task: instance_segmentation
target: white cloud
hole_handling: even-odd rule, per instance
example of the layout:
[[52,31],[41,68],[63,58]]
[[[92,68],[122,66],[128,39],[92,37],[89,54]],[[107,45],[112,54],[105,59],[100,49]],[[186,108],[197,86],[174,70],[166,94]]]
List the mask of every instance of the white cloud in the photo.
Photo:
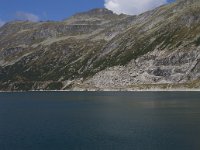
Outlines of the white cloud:
[[33,22],[38,22],[39,21],[39,17],[38,16],[31,13],[23,12],[16,12],[16,18],[20,20],[25,20]]
[[0,19],[0,27],[4,25],[6,23]]
[[136,15],[140,14],[144,12],[152,9],[167,3],[167,0],[105,0],[105,4],[104,4],[106,8],[113,11],[114,13],[121,14],[121,13],[131,15]]

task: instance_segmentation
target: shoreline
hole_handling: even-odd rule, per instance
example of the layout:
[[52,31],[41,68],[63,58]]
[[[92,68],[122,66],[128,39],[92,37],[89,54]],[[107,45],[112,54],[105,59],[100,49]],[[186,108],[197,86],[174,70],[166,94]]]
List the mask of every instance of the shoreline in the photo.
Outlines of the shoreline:
[[38,90],[22,91],[0,91],[0,93],[17,93],[34,92],[200,92],[200,89],[169,89],[163,90],[165,89],[140,89],[142,90],[136,89],[109,89],[98,90],[96,89],[82,89],[78,90]]

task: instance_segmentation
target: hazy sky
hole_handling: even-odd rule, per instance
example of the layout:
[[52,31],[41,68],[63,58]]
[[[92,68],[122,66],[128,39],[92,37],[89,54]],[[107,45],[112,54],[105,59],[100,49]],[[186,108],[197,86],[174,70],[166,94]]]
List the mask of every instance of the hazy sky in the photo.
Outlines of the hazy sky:
[[5,22],[18,19],[19,20],[29,20],[33,21],[44,20],[61,20],[66,18],[78,12],[81,12],[89,10],[95,8],[100,8],[105,7],[117,13],[138,14],[149,9],[151,9],[158,6],[163,4],[169,2],[169,0],[0,0],[0,26]]

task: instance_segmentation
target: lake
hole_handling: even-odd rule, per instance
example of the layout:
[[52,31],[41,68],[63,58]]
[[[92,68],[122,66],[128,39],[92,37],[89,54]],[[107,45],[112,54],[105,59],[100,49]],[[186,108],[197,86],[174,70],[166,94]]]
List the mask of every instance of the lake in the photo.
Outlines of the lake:
[[28,92],[26,93],[0,93],[0,150],[200,150],[200,92]]

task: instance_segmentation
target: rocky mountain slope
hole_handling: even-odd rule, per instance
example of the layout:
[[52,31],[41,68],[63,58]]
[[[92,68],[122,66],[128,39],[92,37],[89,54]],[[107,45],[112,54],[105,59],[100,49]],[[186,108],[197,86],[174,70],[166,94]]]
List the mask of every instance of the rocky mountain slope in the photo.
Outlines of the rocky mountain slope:
[[76,14],[70,18],[60,22],[41,22],[35,23],[31,22],[19,21],[9,22],[0,28],[0,90],[8,91],[35,90],[106,90],[104,89],[117,90],[150,89],[155,88],[163,89],[186,88],[200,88],[200,0],[177,0],[177,2],[165,5],[137,16],[117,15],[106,9],[95,9],[88,12]]

